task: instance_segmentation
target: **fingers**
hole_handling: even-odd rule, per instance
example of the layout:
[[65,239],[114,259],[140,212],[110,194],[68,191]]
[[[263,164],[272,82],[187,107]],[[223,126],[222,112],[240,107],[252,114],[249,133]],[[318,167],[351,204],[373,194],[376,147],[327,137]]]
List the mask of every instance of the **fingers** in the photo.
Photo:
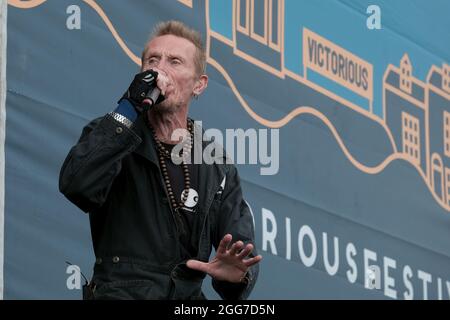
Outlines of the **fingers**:
[[230,243],[232,239],[232,238],[231,234],[226,234],[221,241],[218,247],[217,252],[219,254],[225,254],[227,250],[228,246]]
[[248,244],[238,255],[239,260],[240,259],[243,259],[249,255],[252,251],[253,250],[253,246],[252,244]]
[[237,256],[238,259],[242,260],[245,266],[250,267],[258,263],[262,260],[262,256],[260,255],[254,257],[249,259],[243,260],[244,259],[253,251],[254,246],[251,244],[247,244],[245,247]]
[[238,251],[240,251],[244,245],[244,243],[242,241],[238,241],[234,243],[231,247],[229,253],[231,255],[236,255]]
[[245,260],[244,259],[252,252],[254,248],[253,244],[249,243],[244,248],[244,243],[240,240],[232,244],[228,251],[228,248],[232,240],[232,234],[226,234],[221,241],[218,247],[217,254],[228,254],[234,256],[238,259],[242,261],[247,267],[249,267],[261,261],[262,257],[261,255]]
[[206,263],[196,260],[191,259],[186,262],[187,267],[188,267],[195,270],[201,271],[207,273],[208,269],[208,263]]
[[245,260],[242,262],[248,267],[250,267],[256,264],[257,263],[258,263],[262,260],[262,256],[261,255],[257,255],[259,256],[256,256],[252,258]]

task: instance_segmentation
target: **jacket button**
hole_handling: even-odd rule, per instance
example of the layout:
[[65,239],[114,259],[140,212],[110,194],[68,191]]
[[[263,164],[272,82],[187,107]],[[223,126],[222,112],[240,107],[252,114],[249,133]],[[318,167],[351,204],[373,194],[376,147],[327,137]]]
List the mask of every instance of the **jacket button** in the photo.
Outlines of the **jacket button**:
[[101,264],[102,262],[102,258],[96,258],[96,264]]
[[116,129],[116,133],[119,134],[121,134],[123,132],[123,128],[121,127],[117,127]]
[[114,256],[112,259],[113,263],[118,263],[120,260],[118,256]]
[[172,274],[172,278],[177,278],[178,274],[177,271],[173,271]]

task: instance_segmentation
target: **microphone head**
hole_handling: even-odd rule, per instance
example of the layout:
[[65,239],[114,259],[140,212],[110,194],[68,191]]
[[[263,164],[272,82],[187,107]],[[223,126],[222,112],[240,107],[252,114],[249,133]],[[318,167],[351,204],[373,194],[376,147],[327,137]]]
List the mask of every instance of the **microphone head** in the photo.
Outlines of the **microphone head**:
[[161,93],[160,89],[159,88],[155,86],[154,88],[147,93],[146,98],[150,99],[152,101],[152,105],[154,105],[158,99]]
[[160,90],[156,85],[154,88],[150,89],[148,93],[146,95],[142,103],[144,110],[144,111],[148,111],[156,102],[160,96],[161,91]]

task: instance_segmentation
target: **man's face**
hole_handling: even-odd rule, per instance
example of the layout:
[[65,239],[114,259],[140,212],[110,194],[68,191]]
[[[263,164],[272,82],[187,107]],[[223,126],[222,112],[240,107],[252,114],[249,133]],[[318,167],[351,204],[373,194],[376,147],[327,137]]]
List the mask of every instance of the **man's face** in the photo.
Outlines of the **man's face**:
[[196,49],[195,45],[186,39],[172,35],[164,35],[153,39],[146,45],[141,71],[152,69],[159,73],[158,80],[158,86],[165,95],[165,100],[157,106],[162,112],[176,112],[180,107],[187,106],[193,94],[199,94],[197,89],[203,90],[202,85],[206,86],[201,79],[206,76],[199,76],[195,65]]

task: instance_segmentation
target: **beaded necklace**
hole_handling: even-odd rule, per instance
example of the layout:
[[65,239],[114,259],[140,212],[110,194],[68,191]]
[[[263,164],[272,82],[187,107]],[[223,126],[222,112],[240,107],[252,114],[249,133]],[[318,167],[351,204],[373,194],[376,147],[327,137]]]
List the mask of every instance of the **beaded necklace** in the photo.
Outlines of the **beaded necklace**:
[[189,135],[183,143],[181,154],[183,160],[181,164],[184,176],[185,187],[182,192],[181,201],[177,201],[171,184],[165,159],[171,159],[171,154],[165,147],[157,137],[154,128],[150,125],[151,130],[157,147],[159,157],[159,161],[164,181],[171,205],[174,211],[178,212],[178,209],[183,207],[188,197],[190,186],[190,175],[188,166],[186,162],[187,157],[189,157],[192,146],[193,136],[193,126],[192,122],[188,119],[187,124]]

